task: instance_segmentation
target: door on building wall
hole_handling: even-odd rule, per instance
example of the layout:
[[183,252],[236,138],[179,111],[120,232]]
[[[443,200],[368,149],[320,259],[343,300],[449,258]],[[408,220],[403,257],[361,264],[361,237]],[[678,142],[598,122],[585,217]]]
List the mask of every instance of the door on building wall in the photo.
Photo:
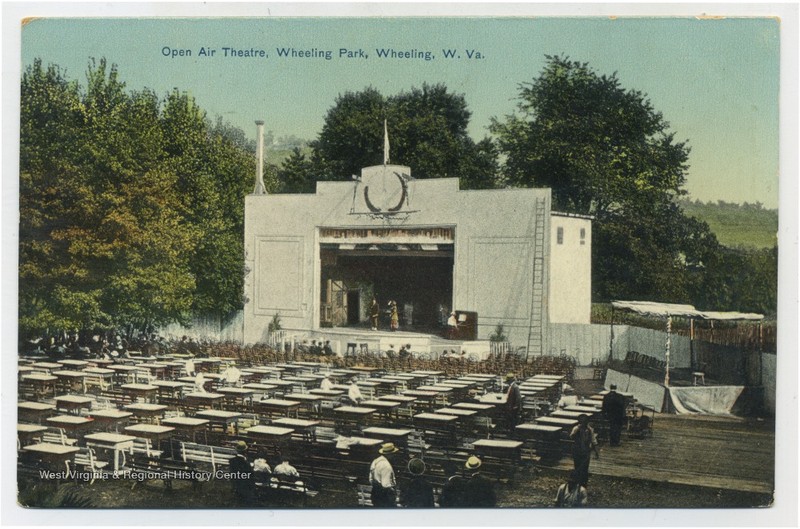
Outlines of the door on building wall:
[[360,290],[349,290],[347,293],[347,325],[357,325],[360,321]]
[[334,281],[331,282],[331,321],[334,326],[342,326],[347,324],[348,320],[348,290],[343,281]]

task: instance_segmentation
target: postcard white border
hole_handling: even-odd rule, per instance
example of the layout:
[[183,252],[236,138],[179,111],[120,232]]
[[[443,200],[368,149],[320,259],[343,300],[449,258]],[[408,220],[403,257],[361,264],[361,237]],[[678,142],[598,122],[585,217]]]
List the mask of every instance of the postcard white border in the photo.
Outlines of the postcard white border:
[[[798,7],[797,3],[776,4],[704,3],[568,4],[546,3],[325,3],[242,3],[234,2],[116,3],[4,3],[2,7],[3,123],[2,192],[2,328],[2,439],[0,461],[2,472],[2,526],[186,526],[377,526],[568,526],[699,526],[798,526],[797,388],[798,376],[798,148]],[[16,326],[18,186],[18,140],[20,57],[20,18],[34,16],[101,17],[153,17],[398,16],[452,16],[464,16],[698,16],[711,15],[745,17],[774,16],[781,19],[780,152],[779,253],[779,310],[778,345],[783,354],[779,360],[776,432],[777,453],[775,506],[767,509],[674,510],[661,509],[557,511],[550,509],[499,509],[467,512],[447,510],[373,512],[361,510],[289,511],[243,510],[98,510],[64,511],[23,509],[16,505],[16,464],[14,432],[16,371]]]

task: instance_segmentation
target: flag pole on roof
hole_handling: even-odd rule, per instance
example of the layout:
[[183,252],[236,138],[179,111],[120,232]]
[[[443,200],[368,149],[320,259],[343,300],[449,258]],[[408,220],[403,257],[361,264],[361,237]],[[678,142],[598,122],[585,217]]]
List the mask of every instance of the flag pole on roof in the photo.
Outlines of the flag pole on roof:
[[387,119],[384,119],[384,160],[382,164],[387,165],[389,161],[389,157],[390,147],[388,133]]

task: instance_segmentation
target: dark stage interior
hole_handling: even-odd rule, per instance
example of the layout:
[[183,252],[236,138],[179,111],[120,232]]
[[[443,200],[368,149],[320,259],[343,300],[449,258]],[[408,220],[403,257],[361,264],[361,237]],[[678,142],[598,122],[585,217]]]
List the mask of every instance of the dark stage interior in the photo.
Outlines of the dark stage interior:
[[[442,326],[442,309],[449,312],[451,308],[453,289],[453,252],[415,252],[406,256],[403,251],[388,252],[332,252],[323,256],[322,283],[332,281],[341,294],[333,293],[330,300],[322,299],[334,304],[346,303],[347,320],[346,325],[362,327],[371,299],[360,299],[374,295],[381,307],[381,325],[388,325],[388,304],[390,300],[396,300],[400,314],[401,329],[421,332],[438,333]],[[411,326],[407,323],[406,306],[411,306]]]

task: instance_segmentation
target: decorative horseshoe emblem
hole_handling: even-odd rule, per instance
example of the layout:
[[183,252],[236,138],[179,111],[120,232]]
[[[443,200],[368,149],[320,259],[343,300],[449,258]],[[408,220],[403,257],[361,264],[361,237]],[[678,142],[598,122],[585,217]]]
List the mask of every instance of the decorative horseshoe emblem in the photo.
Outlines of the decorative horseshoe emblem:
[[[397,205],[387,210],[389,212],[396,212],[400,210],[407,197],[407,183],[401,174],[394,172],[401,184],[401,196]],[[364,193],[365,202],[369,210],[375,213],[379,213],[383,211],[370,202],[368,191],[369,191],[369,186],[365,186]]]

